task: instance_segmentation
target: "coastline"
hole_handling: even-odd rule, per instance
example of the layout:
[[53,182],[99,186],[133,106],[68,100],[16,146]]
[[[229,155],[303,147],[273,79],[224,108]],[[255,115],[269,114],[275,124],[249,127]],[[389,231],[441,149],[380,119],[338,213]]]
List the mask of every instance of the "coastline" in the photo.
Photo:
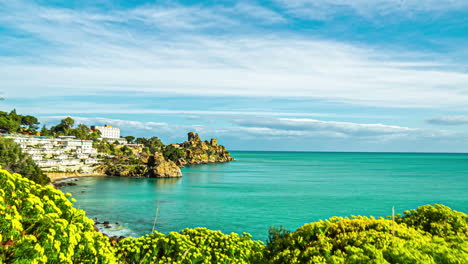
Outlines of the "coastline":
[[45,172],[45,173],[50,179],[51,180],[51,184],[59,183],[62,181],[76,178],[89,177],[107,177],[108,175],[101,173],[87,173],[67,172]]

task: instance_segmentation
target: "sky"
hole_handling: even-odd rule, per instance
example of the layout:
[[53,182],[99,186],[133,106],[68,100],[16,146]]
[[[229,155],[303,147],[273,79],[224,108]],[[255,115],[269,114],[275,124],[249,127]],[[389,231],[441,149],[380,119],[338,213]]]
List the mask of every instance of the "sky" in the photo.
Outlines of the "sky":
[[55,0],[0,0],[0,96],[5,98],[0,104],[1,112],[16,109],[18,113],[38,116],[42,124],[49,126],[70,115],[79,123],[94,125],[110,124],[121,128],[123,136],[157,136],[167,144],[185,141],[188,131],[197,131],[203,139],[215,138],[232,150],[305,151],[468,152],[468,14],[468,0],[311,0],[219,1]]

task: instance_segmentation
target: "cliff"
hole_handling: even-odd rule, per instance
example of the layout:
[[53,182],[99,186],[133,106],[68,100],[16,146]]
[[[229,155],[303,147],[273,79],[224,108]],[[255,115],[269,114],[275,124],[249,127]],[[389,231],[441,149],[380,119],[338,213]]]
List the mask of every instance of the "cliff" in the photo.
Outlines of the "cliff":
[[187,141],[177,144],[164,145],[158,138],[154,137],[142,142],[141,146],[115,146],[111,143],[103,143],[102,149],[110,149],[100,166],[95,169],[96,172],[112,176],[134,177],[147,178],[145,177],[158,178],[183,177],[180,168],[186,165],[228,162],[235,160],[230,154],[224,146],[218,144],[217,139],[212,139],[209,141],[202,141],[197,133],[189,132]]
[[197,164],[216,163],[233,161],[235,160],[230,154],[224,146],[218,144],[217,139],[214,138],[209,141],[202,141],[197,133],[189,132],[188,135],[188,140],[180,144],[177,144],[183,153],[183,157],[176,162],[180,166]]
[[161,153],[155,153],[151,156],[146,153],[142,153],[138,156],[116,156],[108,159],[100,166],[94,170],[112,176],[147,178],[160,178],[183,177],[180,168],[172,161],[167,161]]

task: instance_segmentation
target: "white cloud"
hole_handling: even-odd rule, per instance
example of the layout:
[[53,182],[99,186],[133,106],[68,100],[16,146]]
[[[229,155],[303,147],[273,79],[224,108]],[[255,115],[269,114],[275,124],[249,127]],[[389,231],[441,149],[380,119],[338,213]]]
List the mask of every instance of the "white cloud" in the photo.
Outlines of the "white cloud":
[[442,116],[436,117],[426,120],[427,123],[438,125],[468,125],[468,116],[458,115],[456,116]]
[[348,0],[350,1],[342,0],[276,0],[276,2],[288,9],[291,13],[301,17],[323,20],[327,20],[331,17],[336,16],[343,15],[343,13],[352,12],[365,17],[386,16],[394,16],[411,18],[415,15],[422,12],[441,13],[451,11],[457,11],[468,7],[468,2],[463,0]]
[[[121,135],[125,136],[129,135],[150,137],[151,136],[157,136],[166,140],[173,142],[174,139],[179,139],[184,138],[189,131],[194,131],[203,132],[205,128],[201,125],[197,125],[195,124],[190,126],[184,125],[175,125],[162,122],[144,122],[138,121],[96,117],[88,117],[70,116],[75,120],[75,124],[84,124],[89,126],[96,125],[101,125],[108,124],[116,127],[121,128]],[[68,116],[47,116],[45,117],[39,117],[40,122],[48,126],[55,125]]]
[[454,138],[461,135],[452,131],[419,129],[392,125],[378,124],[368,124],[347,122],[325,121],[303,118],[233,118],[231,121],[242,128],[246,133],[268,136],[295,136],[329,138],[342,138],[366,140],[380,140],[389,141],[404,138],[437,138],[441,139],[450,138]]
[[[308,98],[362,105],[390,107],[433,107],[437,108],[465,107],[468,100],[468,74],[452,70],[455,66],[431,60],[421,60],[418,55],[372,49],[368,47],[323,40],[302,38],[297,36],[265,35],[258,37],[248,34],[241,36],[234,34],[208,34],[211,30],[225,31],[235,26],[244,27],[243,22],[227,15],[235,10],[218,6],[211,8],[172,6],[145,6],[125,11],[112,9],[106,14],[57,8],[32,6],[28,4],[11,4],[8,11],[0,20],[1,24],[31,35],[47,44],[24,52],[35,53],[39,56],[0,56],[0,91],[7,97],[27,97],[85,95],[113,92],[211,96],[288,97]],[[267,18],[282,22],[283,17],[268,9],[250,4],[238,4],[239,10],[245,10],[245,16],[259,17],[266,23],[272,23]],[[12,49],[31,43],[24,43],[22,37],[8,41]],[[171,18],[179,21],[173,23],[166,19]],[[145,23],[143,28],[134,23]]]

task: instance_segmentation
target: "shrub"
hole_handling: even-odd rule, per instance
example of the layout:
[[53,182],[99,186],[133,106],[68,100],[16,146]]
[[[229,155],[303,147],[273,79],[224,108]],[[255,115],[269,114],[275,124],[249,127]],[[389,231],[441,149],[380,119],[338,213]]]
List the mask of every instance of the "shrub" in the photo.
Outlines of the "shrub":
[[448,207],[440,204],[435,204],[434,206],[430,205],[425,205],[420,207],[416,210],[409,210],[404,212],[404,216],[400,216],[396,218],[396,222],[405,224],[414,228],[422,230],[434,235],[445,238],[458,237],[468,237],[468,215],[455,211]]
[[11,174],[5,170],[0,170],[0,263],[115,263],[115,249],[109,246],[108,238],[93,229],[94,222],[85,216],[85,212],[74,208],[66,195],[50,186],[43,187],[17,174]]
[[196,228],[192,229],[185,229],[179,232],[171,232],[168,236],[157,232],[138,238],[126,238],[119,243],[118,248],[120,259],[123,263],[188,263],[192,264],[201,263],[217,263],[221,264],[240,263],[259,263],[262,259],[262,254],[264,247],[263,243],[259,241],[253,241],[250,234],[245,233],[241,235],[234,233],[227,235],[217,231],[208,230],[205,228]]
[[[461,263],[465,263],[468,258],[468,240],[466,235],[459,233],[458,239],[446,240],[440,237],[431,235],[423,230],[419,230],[405,224],[399,224],[382,218],[378,219],[358,216],[350,218],[334,217],[328,220],[306,224],[290,234],[279,236],[267,245],[267,255],[270,263]],[[425,214],[432,211],[427,206],[422,208],[419,214],[419,209],[413,211],[413,215],[423,219]],[[466,227],[466,223],[459,223]],[[458,214],[451,211],[450,214]],[[409,218],[405,218],[409,223]]]

